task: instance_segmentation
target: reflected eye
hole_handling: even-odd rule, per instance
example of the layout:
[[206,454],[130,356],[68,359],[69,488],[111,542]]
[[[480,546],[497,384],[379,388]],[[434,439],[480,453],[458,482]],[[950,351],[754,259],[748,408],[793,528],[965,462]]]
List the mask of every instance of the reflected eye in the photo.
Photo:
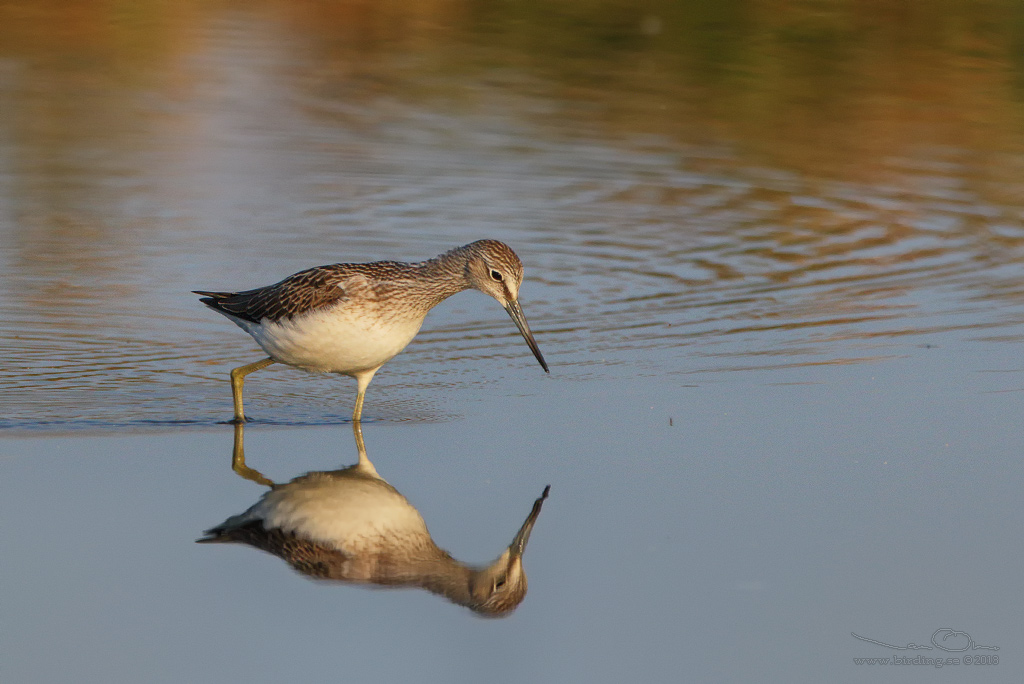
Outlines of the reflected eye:
[[492,269],[490,272],[490,276],[494,281],[501,282],[503,279],[502,275],[499,271]]

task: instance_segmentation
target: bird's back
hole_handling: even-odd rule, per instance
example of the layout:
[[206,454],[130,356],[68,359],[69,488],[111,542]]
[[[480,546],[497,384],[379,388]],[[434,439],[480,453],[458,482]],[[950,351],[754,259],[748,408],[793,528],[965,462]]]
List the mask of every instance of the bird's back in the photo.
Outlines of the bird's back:
[[201,296],[200,302],[231,318],[258,324],[263,321],[278,322],[317,311],[331,308],[347,301],[374,299],[380,286],[410,280],[415,281],[415,265],[392,261],[379,261],[359,264],[343,263],[315,267],[298,272],[272,285],[236,292],[193,291]]
[[207,531],[207,537],[197,540],[200,543],[242,543],[270,553],[283,559],[299,572],[318,579],[347,579],[350,573],[349,566],[350,557],[336,549],[275,529],[267,529],[261,520],[252,520],[232,527],[217,527]]

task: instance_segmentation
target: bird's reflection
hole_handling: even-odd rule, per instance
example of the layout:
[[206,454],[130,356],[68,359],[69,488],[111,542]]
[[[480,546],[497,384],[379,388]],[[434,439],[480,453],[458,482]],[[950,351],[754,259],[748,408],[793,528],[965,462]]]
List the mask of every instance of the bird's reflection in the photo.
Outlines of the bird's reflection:
[[367,456],[359,423],[353,425],[360,459],[356,465],[333,471],[308,473],[285,484],[276,484],[245,464],[243,440],[244,425],[236,425],[232,468],[241,476],[271,488],[249,509],[206,531],[200,543],[244,543],[281,557],[298,571],[313,578],[398,587],[421,587],[485,616],[500,616],[512,612],[524,598],[528,586],[521,559],[536,520],[550,489],[546,487],[514,539],[496,560],[486,567],[474,567],[458,561],[434,543],[419,512],[397,490],[380,477]]

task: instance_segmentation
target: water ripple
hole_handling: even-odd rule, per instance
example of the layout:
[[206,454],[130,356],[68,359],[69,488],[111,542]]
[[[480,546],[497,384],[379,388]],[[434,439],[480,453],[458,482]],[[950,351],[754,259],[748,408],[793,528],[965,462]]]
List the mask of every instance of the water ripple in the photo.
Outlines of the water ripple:
[[[0,377],[0,428],[34,430],[213,425],[231,409],[226,371],[259,356],[250,339],[190,296],[192,288],[242,288],[269,283],[309,265],[345,260],[424,258],[480,237],[498,237],[515,246],[528,266],[521,300],[555,374],[569,380],[647,371],[656,365],[673,374],[764,372],[829,364],[874,363],[906,354],[912,346],[939,335],[1017,343],[1024,314],[1024,208],[1006,199],[1024,197],[1024,187],[970,164],[971,152],[947,146],[884,159],[874,180],[835,180],[759,165],[724,142],[697,145],[655,136],[605,136],[572,130],[571,116],[548,124],[549,100],[498,86],[477,88],[473,108],[353,91],[342,97],[290,63],[276,34],[257,39],[228,21],[209,27],[194,58],[200,73],[187,106],[145,98],[120,103],[137,110],[127,147],[90,128],[77,153],[19,171],[20,194],[2,198],[18,211],[2,219],[0,344],[5,352]],[[461,294],[433,313],[416,341],[374,380],[369,412],[378,419],[444,420],[450,410],[441,397],[536,371],[518,333],[492,301]],[[352,383],[275,368],[246,386],[256,416],[286,424],[345,421],[354,395]],[[261,91],[264,107],[252,108],[248,92]]]

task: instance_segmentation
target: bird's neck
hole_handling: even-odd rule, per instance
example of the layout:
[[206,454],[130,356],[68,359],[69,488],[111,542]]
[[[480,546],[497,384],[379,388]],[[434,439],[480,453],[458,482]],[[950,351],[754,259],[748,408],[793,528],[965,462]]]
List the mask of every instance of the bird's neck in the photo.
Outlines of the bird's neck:
[[467,265],[470,255],[463,248],[459,248],[429,260],[412,265],[416,272],[417,285],[423,296],[423,300],[429,310],[449,297],[472,287],[467,274]]
[[469,607],[473,605],[473,599],[471,591],[471,579],[475,570],[446,555],[442,558],[439,558],[419,568],[416,584],[422,588],[434,593],[445,597],[456,604]]

